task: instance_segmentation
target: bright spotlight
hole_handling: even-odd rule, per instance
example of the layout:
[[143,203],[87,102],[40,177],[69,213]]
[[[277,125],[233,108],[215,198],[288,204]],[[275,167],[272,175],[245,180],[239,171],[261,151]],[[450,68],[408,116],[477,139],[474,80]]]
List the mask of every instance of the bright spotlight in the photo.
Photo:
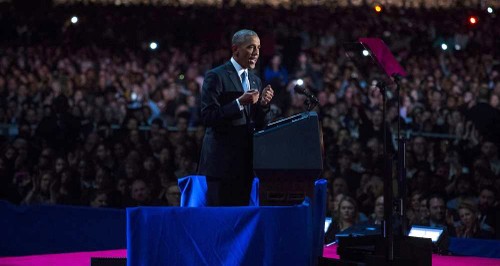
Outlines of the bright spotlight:
[[377,13],[378,13],[382,11],[382,6],[378,5],[377,4],[374,8]]
[[441,45],[441,49],[443,50],[447,50],[448,48],[448,46],[444,43],[442,44]]
[[157,49],[158,45],[156,42],[151,42],[149,46],[151,50],[153,50]]
[[74,16],[71,18],[71,23],[76,24],[78,21],[78,17]]
[[368,56],[369,54],[370,53],[366,50],[363,50],[362,53],[364,56]]
[[476,17],[472,16],[469,18],[469,22],[472,24],[476,24],[478,21],[478,19]]
[[488,7],[487,10],[488,13],[492,14],[493,12],[493,8],[492,7]]
[[458,50],[456,51],[461,50],[461,46],[459,44],[455,44],[455,50]]
[[302,79],[298,79],[296,82],[296,83],[298,86],[302,86],[304,83]]

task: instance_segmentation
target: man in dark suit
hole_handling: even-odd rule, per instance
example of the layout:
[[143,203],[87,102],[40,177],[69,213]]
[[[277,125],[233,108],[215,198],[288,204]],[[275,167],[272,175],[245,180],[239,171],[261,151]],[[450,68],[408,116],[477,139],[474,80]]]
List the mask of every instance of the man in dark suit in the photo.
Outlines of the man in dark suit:
[[263,88],[260,79],[248,70],[255,68],[259,56],[260,44],[260,39],[254,31],[248,30],[240,30],[233,35],[232,42],[232,57],[230,61],[207,72],[203,84],[201,96],[201,111],[202,121],[206,128],[200,159],[198,173],[207,177],[208,187],[208,204],[212,206],[243,206],[248,205],[253,177],[253,148],[252,139],[254,130],[263,128],[266,124],[266,115],[269,110],[269,104],[274,94],[273,90],[269,85]]

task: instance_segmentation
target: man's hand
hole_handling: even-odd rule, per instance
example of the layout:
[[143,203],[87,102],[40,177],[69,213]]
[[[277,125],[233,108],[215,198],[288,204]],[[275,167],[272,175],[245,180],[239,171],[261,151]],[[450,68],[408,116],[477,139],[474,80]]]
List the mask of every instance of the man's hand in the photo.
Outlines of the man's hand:
[[259,91],[257,90],[250,90],[246,92],[243,95],[238,98],[239,103],[242,105],[246,105],[253,104],[257,103],[257,102],[259,98]]
[[274,95],[274,92],[270,85],[268,85],[263,89],[262,94],[262,96],[260,100],[260,104],[263,106],[267,106],[270,102],[272,99]]

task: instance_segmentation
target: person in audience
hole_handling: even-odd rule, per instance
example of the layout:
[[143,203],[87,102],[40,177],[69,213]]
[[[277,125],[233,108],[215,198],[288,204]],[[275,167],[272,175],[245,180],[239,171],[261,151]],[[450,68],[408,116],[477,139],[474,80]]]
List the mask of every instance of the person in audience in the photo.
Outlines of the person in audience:
[[479,218],[479,222],[481,227],[487,226],[492,228],[497,235],[500,228],[498,224],[500,221],[500,209],[498,205],[497,194],[497,190],[492,186],[485,186],[480,189],[479,194],[478,204]]
[[[125,207],[130,200],[131,183],[142,176],[141,169],[148,168],[147,182],[152,200],[165,199],[165,186],[160,184],[161,172],[166,172],[169,182],[195,171],[205,134],[201,112],[201,91],[205,73],[231,56],[230,46],[212,47],[224,36],[231,36],[233,28],[208,27],[204,25],[218,25],[222,16],[226,25],[237,25],[239,15],[277,18],[251,22],[261,35],[266,59],[254,68],[257,75],[267,77],[266,70],[273,69],[274,76],[269,76],[275,95],[269,106],[269,114],[277,119],[304,111],[304,98],[292,91],[297,78],[303,78],[305,85],[321,101],[316,108],[323,132],[325,166],[322,175],[329,180],[332,194],[355,192],[360,214],[373,212],[377,192],[366,193],[372,176],[381,176],[384,163],[382,155],[383,143],[382,94],[373,87],[373,80],[362,68],[345,57],[341,40],[369,29],[374,36],[382,36],[408,74],[400,80],[404,88],[399,102],[388,93],[387,110],[388,148],[392,152],[396,146],[391,132],[396,132],[398,117],[405,135],[411,136],[407,146],[407,195],[421,194],[421,203],[426,201],[425,195],[442,193],[454,208],[464,201],[478,202],[479,222],[498,229],[497,192],[500,188],[498,149],[500,142],[499,104],[500,86],[499,69],[491,55],[500,31],[493,16],[483,17],[478,27],[463,30],[463,26],[445,24],[457,16],[457,9],[442,9],[437,17],[432,9],[413,9],[405,14],[406,24],[422,25],[410,34],[405,27],[393,28],[387,36],[387,27],[374,27],[380,17],[369,9],[354,6],[335,8],[335,15],[345,19],[331,21],[332,10],[301,6],[304,27],[311,28],[326,24],[331,26],[319,31],[302,31],[288,10],[250,6],[236,10],[220,10],[221,15],[208,18],[201,27],[182,14],[202,14],[211,7],[180,7],[166,6],[161,9],[147,6],[134,12],[149,14],[139,23],[133,23],[136,19],[122,14],[136,7],[130,6],[117,11],[109,7],[96,4],[91,8],[78,8],[78,14],[91,15],[96,19],[86,21],[85,32],[79,27],[70,27],[61,32],[57,27],[76,6],[69,5],[63,9],[53,8],[50,16],[33,13],[28,24],[18,13],[21,7],[10,3],[0,10],[0,16],[9,20],[2,28],[6,36],[0,45],[0,127],[7,130],[0,130],[0,199],[26,203],[52,202],[59,204],[89,205],[91,199],[80,196],[96,190],[96,174],[101,166],[110,170],[108,207]],[[169,49],[161,46],[155,51],[134,48],[141,41],[132,32],[138,32],[148,25],[165,25],[160,43],[169,43]],[[429,223],[427,203],[418,207],[416,198],[407,213],[410,224]],[[466,42],[460,42],[460,51],[437,51],[433,44],[441,42],[441,37],[467,35]],[[392,24],[401,20],[400,9],[386,9],[383,20]],[[52,171],[51,180],[47,190],[41,191],[41,176]],[[460,219],[455,210],[454,217],[448,214],[449,224]],[[116,189],[121,203],[115,206],[113,193]],[[175,35],[180,27],[189,35]],[[55,38],[66,45],[50,44]],[[105,31],[95,30],[103,25],[110,27]],[[292,70],[286,79],[282,69]],[[421,38],[429,32],[434,32],[429,38]],[[161,16],[166,9],[172,16]],[[500,230],[494,231],[500,239]],[[153,34],[157,29],[149,27]],[[208,38],[213,41],[199,42]]]
[[32,189],[26,196],[22,202],[22,204],[55,204],[55,196],[51,188],[55,182],[53,173],[49,171],[50,172],[45,172],[41,174],[38,178],[33,176],[32,185]]
[[127,206],[155,206],[160,205],[158,201],[152,198],[150,189],[145,181],[141,179],[137,179],[132,182],[130,192],[130,202]]
[[476,195],[474,195],[473,180],[471,176],[469,175],[463,175],[459,177],[457,177],[456,183],[456,187],[455,191],[457,197],[456,197],[452,199],[447,202],[447,207],[448,209],[457,210],[461,202],[466,201],[476,201]]
[[90,196],[90,206],[94,208],[99,208],[108,207],[108,195],[103,191],[93,191],[91,195]]
[[165,198],[164,201],[166,201],[166,205],[169,206],[180,206],[180,198],[181,194],[179,186],[178,187],[177,182],[170,182],[167,187],[165,194]]
[[340,194],[347,195],[349,194],[349,191],[347,183],[345,179],[341,177],[336,177],[338,178],[334,178],[332,184],[332,195],[335,199],[336,196]]
[[429,212],[429,220],[425,221],[424,225],[432,227],[440,227],[445,228],[450,236],[455,236],[456,234],[453,226],[450,222],[450,214],[446,207],[444,198],[438,194],[434,194],[429,196],[427,204]]
[[416,224],[419,222],[420,218],[420,201],[423,196],[421,192],[417,191],[413,191],[410,198],[408,206],[406,210],[406,217],[408,221],[408,224]]
[[346,196],[340,200],[338,210],[338,219],[332,221],[326,232],[325,237],[325,243],[330,243],[334,241],[336,234],[345,230],[356,224],[358,221],[358,215],[357,203],[352,197]]
[[460,220],[455,226],[456,236],[460,238],[477,238],[490,239],[494,236],[492,228],[484,224],[482,226],[478,218],[479,213],[475,204],[471,202],[464,201],[459,205],[458,209]]
[[372,224],[379,225],[381,225],[383,220],[384,220],[384,196],[382,195],[376,199],[375,204],[374,210],[372,214],[371,214],[369,218],[369,222]]

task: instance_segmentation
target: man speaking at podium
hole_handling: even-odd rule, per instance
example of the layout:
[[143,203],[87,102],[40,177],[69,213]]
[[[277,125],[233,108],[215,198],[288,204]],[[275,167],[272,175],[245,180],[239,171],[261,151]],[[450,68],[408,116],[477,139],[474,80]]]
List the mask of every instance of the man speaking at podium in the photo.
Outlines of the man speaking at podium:
[[232,42],[232,58],[226,63],[211,70],[206,73],[201,94],[201,117],[206,129],[201,152],[198,173],[207,177],[208,189],[208,206],[244,206],[249,204],[250,194],[253,177],[253,131],[264,127],[267,123],[266,114],[269,110],[269,105],[274,93],[269,85],[262,89],[261,79],[248,70],[254,69],[259,56],[260,40],[257,34],[250,30],[240,30],[233,35]]

